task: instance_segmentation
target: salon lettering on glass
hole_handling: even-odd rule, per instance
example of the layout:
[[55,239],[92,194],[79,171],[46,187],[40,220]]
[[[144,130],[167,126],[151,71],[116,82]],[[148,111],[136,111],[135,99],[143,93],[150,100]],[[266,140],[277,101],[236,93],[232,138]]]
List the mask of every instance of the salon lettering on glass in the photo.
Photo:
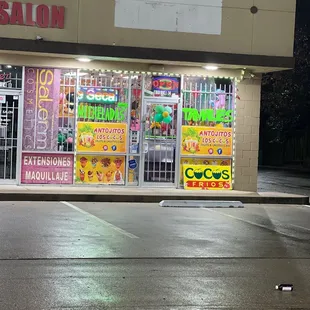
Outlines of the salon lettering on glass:
[[128,108],[128,103],[117,103],[114,107],[110,107],[99,105],[90,105],[86,103],[80,103],[78,109],[78,116],[79,120],[83,119],[87,120],[100,121],[111,121],[122,122],[126,120]]
[[183,108],[182,111],[183,111],[184,119],[185,121],[202,122],[212,122],[227,123],[231,123],[233,120],[233,110],[231,110],[219,109],[215,111],[214,109],[203,109],[199,110],[194,108]]
[[9,25],[32,26],[36,26],[40,28],[57,28],[62,29],[64,28],[65,14],[65,6],[60,6],[54,5],[50,6],[43,4],[38,5],[36,4],[28,3],[14,2],[0,1],[0,25]]
[[26,68],[25,71],[24,109],[23,132],[23,150],[56,151],[58,143],[57,139],[58,135],[58,101],[60,90],[60,70],[55,69],[33,68]]

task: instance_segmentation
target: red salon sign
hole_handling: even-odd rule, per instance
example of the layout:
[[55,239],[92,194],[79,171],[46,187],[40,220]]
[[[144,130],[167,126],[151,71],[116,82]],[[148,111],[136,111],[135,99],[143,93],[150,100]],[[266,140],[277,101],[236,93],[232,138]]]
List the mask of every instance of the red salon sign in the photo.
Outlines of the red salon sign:
[[51,5],[50,6],[43,4],[38,5],[30,3],[0,1],[0,25],[14,25],[31,26],[35,26],[41,28],[57,28],[62,29],[64,28],[65,8],[64,6]]

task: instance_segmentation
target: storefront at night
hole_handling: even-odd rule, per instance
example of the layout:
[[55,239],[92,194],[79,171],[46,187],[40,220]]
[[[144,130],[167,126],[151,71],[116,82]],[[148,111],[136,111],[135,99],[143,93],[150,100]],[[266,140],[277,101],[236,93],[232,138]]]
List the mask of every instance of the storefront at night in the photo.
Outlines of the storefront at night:
[[[274,63],[275,57],[268,60],[254,56],[248,57],[248,67],[243,61],[242,55],[223,56],[220,52],[189,52],[186,56],[182,51],[146,48],[135,48],[135,52],[129,47],[108,46],[102,47],[98,42],[72,43],[72,15],[75,7],[73,2],[66,8],[49,4],[33,5],[17,2],[7,2],[0,13],[5,17],[1,27],[11,30],[11,36],[0,39],[6,47],[0,54],[0,118],[0,183],[24,185],[91,186],[161,187],[182,188],[186,190],[256,190],[257,178],[261,73],[270,71],[272,61],[279,69],[289,67],[290,60]],[[28,38],[21,40],[16,32],[18,28],[27,29]],[[50,42],[45,39],[54,34],[61,42]],[[212,61],[203,61],[209,57]]]

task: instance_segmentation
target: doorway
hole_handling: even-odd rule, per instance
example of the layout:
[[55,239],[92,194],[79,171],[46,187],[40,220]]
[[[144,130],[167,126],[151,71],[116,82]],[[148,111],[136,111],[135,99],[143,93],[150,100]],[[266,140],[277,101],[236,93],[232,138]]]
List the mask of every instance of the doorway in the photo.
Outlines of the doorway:
[[154,185],[161,186],[176,186],[177,143],[178,139],[178,120],[179,98],[148,98],[144,100],[143,113],[144,117],[143,144],[143,154],[142,159],[143,163],[142,168],[144,167],[143,176],[143,185],[146,186]]
[[21,94],[17,92],[12,92],[8,90],[0,91],[0,183],[6,184],[17,183],[18,142],[19,136],[19,111],[21,99]]

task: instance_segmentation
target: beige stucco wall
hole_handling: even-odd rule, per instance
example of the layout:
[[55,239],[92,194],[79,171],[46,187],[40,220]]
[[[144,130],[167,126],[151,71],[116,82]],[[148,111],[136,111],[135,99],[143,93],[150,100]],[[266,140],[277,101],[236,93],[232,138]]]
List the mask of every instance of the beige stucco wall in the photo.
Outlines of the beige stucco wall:
[[260,113],[261,91],[261,77],[256,77],[254,78],[247,78],[240,82],[237,87],[238,98],[236,101],[236,130],[235,135],[236,141],[235,164],[235,180],[234,189],[236,190],[251,191],[257,191],[258,152],[259,148],[259,135]]
[[[222,35],[207,35],[132,29],[118,28],[114,27],[114,16],[115,0],[31,0],[33,4],[64,5],[66,9],[65,29],[41,29],[33,27],[17,26],[0,26],[0,37],[6,37],[30,39],[34,39],[36,35],[42,36],[45,40],[80,43],[127,46],[151,47],[186,50],[197,50],[230,53],[253,54],[279,56],[293,56],[293,44],[296,0],[223,0],[222,23]],[[258,13],[253,15],[249,10],[254,5],[258,7]],[[25,3],[30,1],[26,0],[19,0]]]

